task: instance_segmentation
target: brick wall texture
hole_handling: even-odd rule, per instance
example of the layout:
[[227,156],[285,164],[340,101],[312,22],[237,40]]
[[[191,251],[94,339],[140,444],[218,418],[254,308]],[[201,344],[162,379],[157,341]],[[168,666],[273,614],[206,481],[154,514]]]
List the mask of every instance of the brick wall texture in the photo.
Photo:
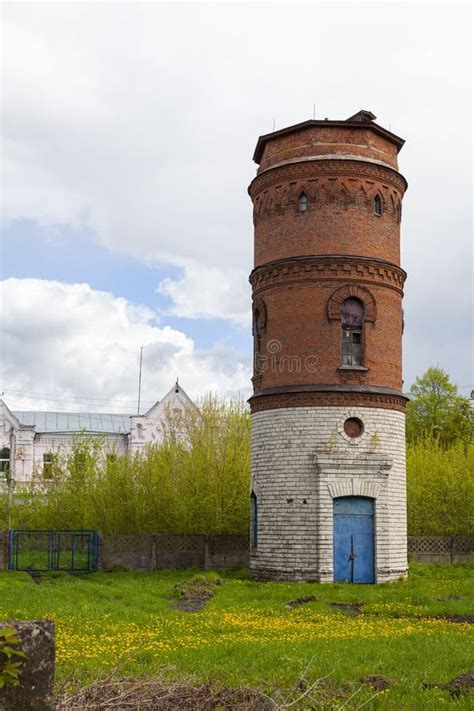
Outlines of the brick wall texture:
[[[258,577],[328,581],[333,580],[333,498],[347,496],[364,496],[375,500],[376,581],[380,582],[404,576],[407,568],[404,413],[406,401],[402,393],[403,290],[406,274],[400,266],[400,231],[402,199],[408,183],[398,171],[398,153],[404,141],[371,121],[366,111],[346,121],[311,121],[259,138],[254,158],[260,167],[248,190],[253,204],[255,259],[250,279],[253,295],[254,393],[250,400],[253,420],[252,484],[258,503],[258,545],[251,555],[251,568]],[[342,304],[350,297],[362,304],[361,359],[358,363],[342,363]],[[344,433],[343,422],[353,415],[364,422],[364,436],[351,438]]]

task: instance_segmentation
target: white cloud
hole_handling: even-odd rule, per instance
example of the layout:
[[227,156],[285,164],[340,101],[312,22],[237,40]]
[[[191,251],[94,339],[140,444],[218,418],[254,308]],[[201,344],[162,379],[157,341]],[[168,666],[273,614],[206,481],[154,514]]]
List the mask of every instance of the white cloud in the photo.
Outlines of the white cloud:
[[8,279],[1,283],[2,308],[1,331],[3,369],[3,384],[7,404],[19,408],[78,410],[96,409],[133,412],[136,401],[140,345],[144,345],[143,402],[150,405],[165,394],[178,376],[184,388],[195,398],[215,390],[222,396],[249,395],[250,364],[235,351],[201,352],[182,331],[159,326],[153,311],[106,292],[94,290],[87,284],[71,284],[35,279]]
[[[420,371],[431,354],[425,347],[427,331],[431,340],[455,326],[462,344],[447,355],[447,366],[458,380],[470,379],[471,338],[458,305],[470,303],[471,165],[468,141],[471,134],[471,23],[468,3],[427,3],[280,4],[174,3],[3,3],[3,19],[3,214],[9,219],[29,218],[48,223],[87,224],[102,244],[145,261],[174,264],[185,271],[182,279],[163,282],[161,289],[173,299],[172,311],[180,316],[228,318],[241,324],[249,297],[238,274],[247,275],[252,267],[252,211],[246,188],[256,171],[251,156],[258,134],[270,132],[274,116],[277,129],[311,117],[315,103],[317,117],[345,118],[361,107],[373,110],[381,123],[408,140],[400,155],[400,166],[410,185],[405,201],[403,231],[403,267],[408,271],[406,317],[408,378]],[[423,304],[440,302],[444,305],[439,319],[428,319]],[[442,260],[442,282],[432,276]],[[213,274],[203,291],[200,275]]]
[[185,268],[183,276],[177,279],[166,278],[159,285],[159,292],[171,298],[172,302],[171,313],[179,317],[196,318],[224,318],[229,319],[238,324],[249,327],[251,320],[250,292],[247,275],[243,270],[235,269],[229,269],[224,272],[218,268],[204,267],[195,264]]

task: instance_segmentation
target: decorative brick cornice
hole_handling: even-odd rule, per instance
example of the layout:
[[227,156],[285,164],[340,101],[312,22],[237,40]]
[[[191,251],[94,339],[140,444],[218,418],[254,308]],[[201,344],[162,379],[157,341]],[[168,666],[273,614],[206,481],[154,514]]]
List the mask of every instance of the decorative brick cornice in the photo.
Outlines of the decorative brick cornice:
[[291,163],[281,166],[270,168],[256,176],[251,183],[248,189],[249,194],[253,201],[263,191],[275,187],[290,188],[290,181],[308,181],[316,188],[318,183],[328,178],[346,179],[348,184],[353,184],[360,181],[378,182],[392,187],[402,196],[406,190],[407,183],[404,177],[394,169],[365,161],[349,160],[315,160]]
[[325,256],[313,256],[295,257],[274,261],[254,269],[250,275],[249,279],[255,295],[270,287],[282,285],[296,282],[340,280],[379,285],[394,289],[403,295],[403,287],[406,276],[406,272],[395,264],[376,259],[352,256],[323,255]]
[[384,393],[381,387],[380,392],[356,391],[348,390],[344,391],[318,390],[313,391],[287,392],[279,392],[272,394],[258,392],[249,399],[252,413],[269,410],[298,407],[337,407],[342,406],[350,408],[357,407],[368,407],[395,410],[405,413],[407,398],[400,394]]

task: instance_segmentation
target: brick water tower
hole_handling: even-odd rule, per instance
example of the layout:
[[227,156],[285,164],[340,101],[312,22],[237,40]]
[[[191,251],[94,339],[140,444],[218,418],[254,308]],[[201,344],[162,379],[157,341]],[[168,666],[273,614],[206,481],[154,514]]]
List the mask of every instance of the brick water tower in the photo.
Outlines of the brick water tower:
[[408,183],[398,171],[397,155],[405,141],[373,122],[376,117],[369,111],[361,111],[344,121],[311,120],[259,137],[253,157],[259,169],[248,190],[254,206],[255,260],[250,279],[253,293],[254,393],[250,399],[252,421],[251,568],[257,578],[365,583],[390,581],[407,574],[405,443],[405,398],[402,393],[403,286],[406,275],[400,266],[401,203]]

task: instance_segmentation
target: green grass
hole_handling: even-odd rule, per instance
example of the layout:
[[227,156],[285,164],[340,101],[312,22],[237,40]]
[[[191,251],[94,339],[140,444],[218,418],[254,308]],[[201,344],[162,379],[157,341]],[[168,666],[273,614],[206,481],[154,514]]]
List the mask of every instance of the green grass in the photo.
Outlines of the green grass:
[[[472,709],[472,698],[451,699],[446,690],[421,690],[421,683],[443,684],[472,667],[474,633],[472,625],[451,623],[438,617],[473,614],[474,569],[467,566],[444,567],[413,565],[408,581],[376,586],[355,586],[334,584],[256,583],[243,574],[223,574],[223,584],[214,586],[215,595],[200,613],[176,612],[176,584],[192,588],[195,571],[176,572],[164,571],[138,574],[122,572],[96,573],[76,578],[63,573],[45,575],[37,585],[26,573],[0,573],[0,618],[5,619],[54,619],[57,626],[57,680],[78,676],[84,683],[120,663],[123,674],[152,674],[165,668],[173,678],[190,675],[228,685],[248,685],[270,690],[276,686],[290,688],[310,663],[308,678],[328,677],[323,683],[326,692],[339,695],[332,708],[341,708],[347,698],[357,693],[343,708],[388,709]],[[358,683],[359,677],[379,673],[393,682],[389,690],[378,694]],[[329,605],[333,602],[363,602],[362,614],[353,618]],[[285,602],[306,595],[316,595],[318,599],[295,609],[287,609]]]

